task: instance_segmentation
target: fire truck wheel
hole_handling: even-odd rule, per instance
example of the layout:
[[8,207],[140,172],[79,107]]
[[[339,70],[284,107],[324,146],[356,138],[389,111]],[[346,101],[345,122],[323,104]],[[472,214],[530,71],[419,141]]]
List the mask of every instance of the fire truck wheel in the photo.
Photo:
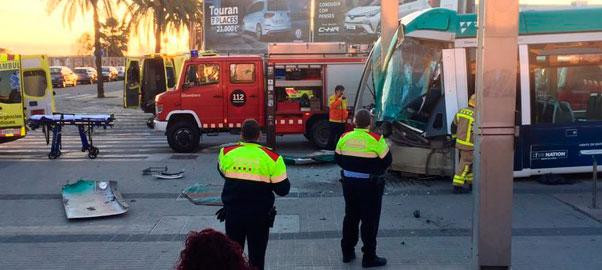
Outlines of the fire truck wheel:
[[313,123],[311,130],[310,136],[311,138],[311,142],[319,148],[321,149],[325,149],[327,147],[330,133],[330,130],[328,120],[324,119],[322,119]]
[[175,151],[181,153],[189,153],[195,151],[199,145],[200,135],[199,129],[189,121],[182,120],[175,123],[168,128],[167,133],[167,137],[169,146]]

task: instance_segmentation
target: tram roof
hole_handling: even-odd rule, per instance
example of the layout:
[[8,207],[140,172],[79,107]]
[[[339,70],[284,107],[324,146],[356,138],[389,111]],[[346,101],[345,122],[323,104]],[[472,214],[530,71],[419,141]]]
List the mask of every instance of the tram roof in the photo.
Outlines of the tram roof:
[[[602,31],[602,8],[581,8],[579,9],[569,9],[537,11],[538,10],[521,11],[519,15],[519,35],[551,34],[562,33],[591,32],[595,32]],[[476,14],[458,14],[454,11],[441,8],[432,8],[410,14],[400,20],[405,27],[405,34],[417,31],[430,31],[449,32],[455,34],[455,38],[467,38],[476,37],[477,31],[477,18]]]

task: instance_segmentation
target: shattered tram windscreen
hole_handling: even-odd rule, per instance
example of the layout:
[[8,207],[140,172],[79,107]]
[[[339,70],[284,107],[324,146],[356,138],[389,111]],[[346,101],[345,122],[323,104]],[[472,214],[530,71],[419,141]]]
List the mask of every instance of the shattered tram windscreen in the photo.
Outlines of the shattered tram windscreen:
[[429,42],[422,42],[410,37],[406,37],[398,42],[395,49],[388,60],[386,72],[382,74],[375,73],[375,78],[382,80],[382,87],[379,87],[379,80],[375,80],[375,92],[376,96],[374,112],[379,121],[401,121],[418,128],[423,128],[426,123],[426,119],[421,119],[416,116],[416,112],[420,110],[424,99],[431,89],[440,91],[441,58],[442,44]]

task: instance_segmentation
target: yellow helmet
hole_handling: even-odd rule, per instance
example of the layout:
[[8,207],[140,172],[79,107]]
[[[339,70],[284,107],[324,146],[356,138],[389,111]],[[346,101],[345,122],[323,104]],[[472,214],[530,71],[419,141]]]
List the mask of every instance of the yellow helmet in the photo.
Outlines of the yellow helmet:
[[471,96],[469,100],[468,105],[472,107],[476,107],[477,102],[476,99],[476,95],[474,94],[472,95]]

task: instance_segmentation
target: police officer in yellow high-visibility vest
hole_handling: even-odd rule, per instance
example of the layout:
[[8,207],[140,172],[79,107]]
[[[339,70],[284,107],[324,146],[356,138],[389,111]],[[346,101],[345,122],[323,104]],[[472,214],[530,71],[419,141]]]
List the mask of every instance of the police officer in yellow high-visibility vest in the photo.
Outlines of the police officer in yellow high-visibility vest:
[[343,258],[343,262],[347,263],[355,259],[355,246],[358,242],[359,226],[361,221],[361,233],[363,257],[362,267],[373,267],[386,265],[386,259],[376,256],[376,238],[378,231],[384,186],[384,174],[392,162],[392,157],[387,144],[383,136],[369,131],[372,121],[370,113],[366,110],[362,109],[355,114],[355,129],[342,135],[337,144],[335,152],[335,160],[342,169],[342,183],[345,202],[345,214],[343,222],[343,236],[341,243]]
[[219,172],[225,179],[222,195],[222,201],[224,205],[225,217],[225,227],[227,236],[238,243],[244,248],[245,240],[248,240],[248,251],[250,264],[258,269],[264,269],[265,254],[268,242],[269,230],[273,222],[275,214],[274,202],[275,198],[274,193],[280,196],[284,196],[288,194],[290,187],[285,165],[282,157],[268,148],[256,143],[260,135],[260,127],[256,120],[247,120],[243,123],[241,134],[242,140],[239,144],[220,149],[218,164]]
[[474,134],[473,125],[475,118],[476,96],[473,94],[470,98],[468,107],[460,109],[455,116],[452,123],[452,135],[455,139],[455,146],[459,153],[459,161],[453,180],[453,189],[454,193],[462,193],[465,182],[469,185],[470,190],[472,186],[473,175],[472,170],[473,156],[474,140]]

